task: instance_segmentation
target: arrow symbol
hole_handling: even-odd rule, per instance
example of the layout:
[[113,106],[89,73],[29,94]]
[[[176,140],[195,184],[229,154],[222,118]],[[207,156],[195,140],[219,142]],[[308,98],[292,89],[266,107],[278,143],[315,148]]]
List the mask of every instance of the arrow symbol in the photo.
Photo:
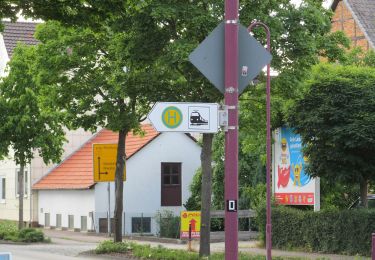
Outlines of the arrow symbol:
[[190,223],[191,227],[191,231],[194,232],[195,232],[196,228],[196,222],[198,222],[194,219],[191,219],[189,223]]
[[100,181],[100,175],[103,174],[107,175],[109,173],[107,172],[101,172],[100,169],[100,159],[102,158],[98,157],[98,173],[99,177],[98,175]]

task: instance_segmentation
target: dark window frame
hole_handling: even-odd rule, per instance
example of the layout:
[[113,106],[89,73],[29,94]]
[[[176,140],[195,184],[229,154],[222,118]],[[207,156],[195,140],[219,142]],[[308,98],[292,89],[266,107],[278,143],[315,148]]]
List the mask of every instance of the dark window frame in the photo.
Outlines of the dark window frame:
[[0,177],[1,187],[0,201],[5,201],[6,197],[6,178],[4,177]]
[[182,162],[162,162],[161,165],[161,206],[182,206]]
[[131,228],[132,233],[151,233],[151,217],[132,217],[131,220]]

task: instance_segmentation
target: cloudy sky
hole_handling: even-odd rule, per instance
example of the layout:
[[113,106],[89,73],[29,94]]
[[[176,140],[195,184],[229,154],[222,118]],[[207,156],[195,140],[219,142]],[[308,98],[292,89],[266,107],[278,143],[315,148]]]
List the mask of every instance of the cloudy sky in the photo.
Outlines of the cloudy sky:
[[[333,1],[334,0],[325,0],[324,2],[324,6],[327,8],[329,8]],[[291,1],[297,4],[298,4],[302,1],[300,0],[293,0]]]

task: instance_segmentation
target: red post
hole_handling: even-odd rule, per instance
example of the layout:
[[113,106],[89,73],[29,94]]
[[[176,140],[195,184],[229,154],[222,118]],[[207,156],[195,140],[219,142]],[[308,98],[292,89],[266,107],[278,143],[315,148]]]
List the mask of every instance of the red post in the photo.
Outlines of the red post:
[[192,251],[191,243],[192,239],[192,225],[193,224],[189,223],[189,233],[188,237],[189,235],[188,240],[188,251]]
[[225,100],[225,104],[228,108],[228,129],[225,135],[225,195],[224,193],[226,207],[225,216],[225,260],[231,260],[238,259],[238,217],[237,212],[238,190],[238,104],[238,29],[239,27],[238,12],[239,5],[238,0],[225,0],[225,92],[224,96]]

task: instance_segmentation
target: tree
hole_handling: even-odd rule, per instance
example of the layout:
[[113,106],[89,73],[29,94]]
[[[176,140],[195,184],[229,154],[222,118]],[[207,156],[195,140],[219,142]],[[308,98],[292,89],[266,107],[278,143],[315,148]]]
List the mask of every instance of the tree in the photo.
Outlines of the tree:
[[[128,19],[127,15],[134,15],[151,22],[159,28],[158,40],[163,54],[159,56],[158,68],[166,69],[170,72],[167,84],[175,86],[173,93],[181,95],[170,96],[166,99],[175,98],[180,101],[220,102],[223,96],[188,62],[188,54],[223,20],[224,1],[207,0],[181,1],[124,1],[116,0],[94,1],[93,0],[60,2],[51,0],[46,1],[36,0],[19,0],[21,7],[26,15],[48,19],[56,19],[66,24],[71,24],[88,27],[96,31],[104,24],[117,31],[127,26],[133,26],[132,19]],[[302,5],[297,8],[288,0],[273,0],[258,2],[248,0],[241,1],[240,16],[243,23],[247,24],[255,18],[263,21],[271,26],[273,46],[277,46],[273,50],[274,59],[272,64],[276,69],[285,71],[283,78],[293,82],[301,78],[309,67],[317,61],[317,54],[322,52],[323,56],[330,45],[334,45],[343,38],[336,34],[329,37],[325,35],[330,28],[329,12],[321,7],[322,1],[304,1]],[[204,146],[202,150],[202,175],[205,181],[202,189],[202,206],[205,210],[202,219],[200,255],[209,255],[209,238],[210,220],[209,211],[211,200],[210,189],[212,171],[210,160],[211,156],[212,136],[204,134],[203,139]],[[256,35],[264,40],[262,31],[255,31]],[[290,87],[285,92],[289,93],[294,88]],[[139,41],[146,50],[148,46]],[[149,25],[142,21],[142,25]],[[284,93],[283,88],[278,90]]]
[[16,19],[16,15],[19,9],[18,8],[16,4],[15,0],[4,0],[0,1],[0,32],[3,30],[3,25],[1,22],[4,18],[11,18],[9,19],[14,20]]
[[367,208],[367,194],[369,182],[375,180],[375,130],[374,126],[375,118],[375,69],[370,67],[345,66],[325,64],[321,64],[313,69],[311,79],[306,82],[306,90],[290,109],[288,120],[291,126],[295,128],[295,132],[301,135],[305,147],[304,152],[309,159],[308,173],[312,176],[326,177],[332,180],[342,181],[349,184],[354,182],[359,183],[361,200]]
[[[254,19],[262,20],[271,27],[273,51],[273,67],[280,72],[280,78],[286,79],[297,81],[302,78],[310,67],[318,61],[318,54],[326,55],[333,46],[337,47],[337,43],[344,41],[343,35],[339,33],[328,35],[330,28],[329,11],[322,8],[321,1],[305,1],[297,8],[289,0],[277,1],[273,0],[265,1],[249,1],[240,2],[240,16],[242,24],[247,25]],[[184,95],[178,99],[182,101],[221,102],[223,97],[191,64],[188,60],[188,56],[222,20],[224,11],[224,1],[194,1],[184,2],[175,0],[166,2],[158,1],[148,1],[148,5],[142,9],[145,14],[149,13],[167,30],[170,35],[166,45],[162,63],[167,65],[177,76],[179,88],[184,90]],[[211,181],[212,169],[209,161],[202,161],[202,171],[201,204],[202,212],[201,227],[200,256],[206,256],[210,254],[209,240],[210,224],[210,216],[208,210],[211,206]],[[211,157],[212,138],[203,133],[203,140],[202,159]],[[256,37],[264,43],[265,39],[263,31],[255,30]],[[288,90],[281,89],[282,84],[280,79],[278,91],[284,94],[292,89],[290,86]],[[261,128],[265,129],[265,125],[260,125],[259,121],[255,123],[257,130]],[[257,111],[252,114],[257,114],[255,118],[259,118],[262,114]],[[343,53],[341,48],[336,48],[338,55]],[[150,8],[152,12],[147,11]]]
[[[67,27],[58,22],[48,22],[37,29],[36,38],[41,42],[36,46],[37,56],[34,63],[37,70],[34,78],[35,82],[49,93],[49,100],[60,109],[66,111],[69,123],[68,127],[94,130],[98,127],[103,127],[118,133],[118,146],[115,179],[115,208],[114,217],[115,227],[114,238],[116,242],[122,241],[123,187],[123,170],[125,166],[125,144],[127,133],[139,130],[139,123],[144,120],[153,102],[159,97],[164,98],[154,90],[165,85],[165,74],[170,72],[162,70],[155,72],[154,67],[158,67],[152,59],[159,54],[158,47],[160,42],[155,40],[155,36],[158,32],[158,28],[150,25],[146,28],[138,19],[132,26],[126,25],[121,32],[113,30],[105,24],[95,30],[81,27]],[[145,44],[148,48],[147,53],[139,43]],[[148,18],[143,18],[144,23],[149,23]],[[129,22],[133,17],[128,17]]]
[[24,173],[24,169],[34,156],[37,151],[47,165],[50,162],[58,163],[63,152],[62,147],[65,140],[62,122],[63,120],[63,115],[47,106],[45,102],[43,90],[36,85],[32,80],[34,72],[31,65],[35,57],[35,48],[19,45],[15,49],[8,67],[9,73],[7,77],[2,79],[0,86],[0,94],[2,121],[0,128],[2,154],[9,154],[11,148],[16,164],[21,167],[18,174],[19,212],[19,229],[23,229],[23,225]]

